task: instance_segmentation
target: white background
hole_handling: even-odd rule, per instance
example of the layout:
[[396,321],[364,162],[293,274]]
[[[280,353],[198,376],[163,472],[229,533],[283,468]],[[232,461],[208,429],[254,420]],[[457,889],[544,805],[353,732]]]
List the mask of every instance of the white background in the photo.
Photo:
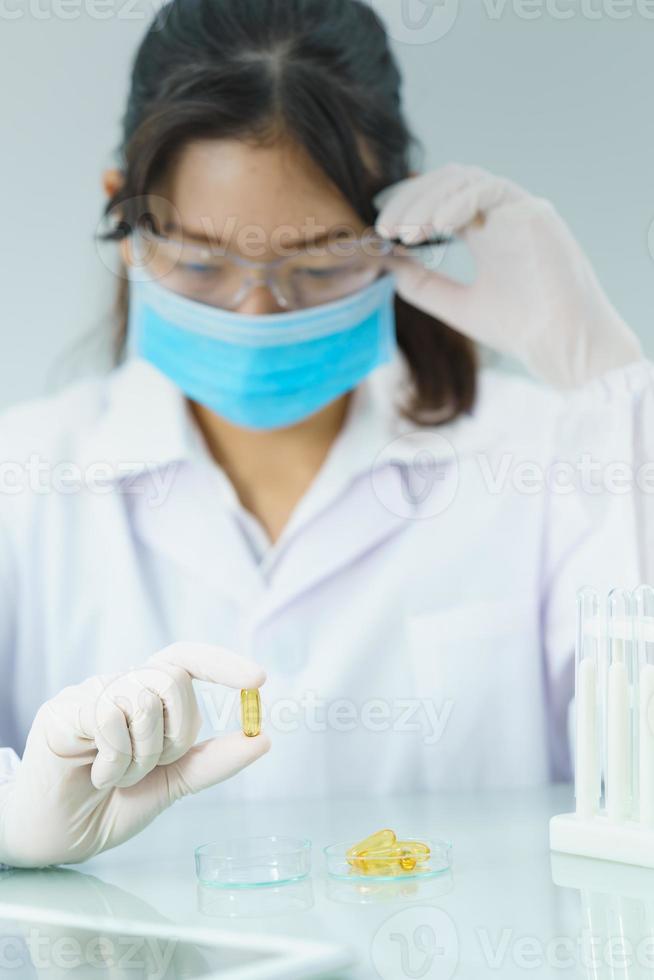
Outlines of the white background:
[[[405,99],[410,122],[427,149],[420,166],[427,170],[452,160],[477,164],[504,175],[553,200],[588,252],[609,295],[654,355],[654,264],[649,243],[654,212],[654,122],[652,117],[654,13],[653,0],[460,0],[369,0],[386,18],[405,75]],[[109,336],[114,282],[98,259],[92,239],[102,209],[101,172],[111,161],[118,141],[131,59],[153,13],[153,0],[0,0],[0,395],[0,407],[50,391],[84,368]],[[91,331],[95,339],[82,358],[74,343]]]

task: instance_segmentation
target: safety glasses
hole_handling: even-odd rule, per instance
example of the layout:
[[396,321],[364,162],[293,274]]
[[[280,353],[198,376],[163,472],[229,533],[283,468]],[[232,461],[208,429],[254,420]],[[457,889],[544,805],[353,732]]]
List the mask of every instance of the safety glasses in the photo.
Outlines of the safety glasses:
[[[132,259],[147,275],[175,293],[198,302],[230,310],[236,309],[252,289],[266,285],[281,308],[288,310],[307,308],[338,300],[365,288],[386,272],[392,271],[398,262],[411,260],[417,249],[370,233],[358,238],[337,238],[325,244],[298,249],[269,261],[257,261],[246,258],[225,247],[183,241],[161,235],[150,227],[139,225],[132,235]],[[446,239],[430,243],[434,245],[446,244]]]

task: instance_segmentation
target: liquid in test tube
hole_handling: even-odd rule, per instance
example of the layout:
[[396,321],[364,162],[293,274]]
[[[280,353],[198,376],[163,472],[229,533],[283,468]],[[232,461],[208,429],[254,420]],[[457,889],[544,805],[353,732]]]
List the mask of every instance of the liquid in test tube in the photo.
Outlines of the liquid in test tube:
[[593,816],[598,812],[601,788],[599,750],[598,703],[599,652],[600,634],[600,603],[598,593],[590,588],[580,592],[577,598],[576,692],[575,714],[576,718],[576,759],[575,782],[576,811],[579,816],[585,818]]
[[607,704],[607,816],[611,823],[622,823],[630,817],[633,786],[632,762],[633,756],[633,744],[631,698],[633,643],[631,628],[633,620],[631,609],[631,595],[623,590],[614,590],[609,594],[608,607],[608,650],[609,654]]
[[643,586],[635,591],[636,620],[635,641],[637,646],[638,682],[638,743],[639,785],[638,789],[640,822],[645,826],[654,827],[654,588],[647,586]]

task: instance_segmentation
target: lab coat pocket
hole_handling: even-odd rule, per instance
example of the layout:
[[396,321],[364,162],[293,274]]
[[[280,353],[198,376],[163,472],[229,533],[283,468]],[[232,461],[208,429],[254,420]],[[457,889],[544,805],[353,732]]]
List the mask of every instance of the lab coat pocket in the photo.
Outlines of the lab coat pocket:
[[543,780],[547,765],[545,707],[540,652],[538,606],[529,596],[502,599],[478,600],[435,611],[407,611],[406,624],[409,659],[421,701],[424,726],[420,749],[426,788],[508,785]]

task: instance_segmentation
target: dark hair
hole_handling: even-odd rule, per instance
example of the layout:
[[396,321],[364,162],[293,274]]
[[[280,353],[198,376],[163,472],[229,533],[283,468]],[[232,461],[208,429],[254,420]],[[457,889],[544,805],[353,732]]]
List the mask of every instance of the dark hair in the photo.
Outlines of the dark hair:
[[[120,213],[121,223],[104,237],[117,240],[128,235],[138,218],[133,209],[148,196],[154,183],[165,174],[184,144],[195,138],[240,138],[263,143],[286,135],[303,147],[368,225],[373,225],[378,213],[371,200],[383,188],[410,175],[410,150],[419,144],[407,127],[401,108],[402,80],[382,23],[370,6],[361,0],[172,0],[155,17],[134,61],[120,153],[124,184],[106,206],[105,215]],[[474,345],[459,333],[396,296],[397,337],[411,369],[412,391],[403,411],[417,423],[450,420],[473,407],[476,393],[476,355]],[[127,283],[123,278],[116,304],[118,326],[116,356],[124,349],[128,307]]]

